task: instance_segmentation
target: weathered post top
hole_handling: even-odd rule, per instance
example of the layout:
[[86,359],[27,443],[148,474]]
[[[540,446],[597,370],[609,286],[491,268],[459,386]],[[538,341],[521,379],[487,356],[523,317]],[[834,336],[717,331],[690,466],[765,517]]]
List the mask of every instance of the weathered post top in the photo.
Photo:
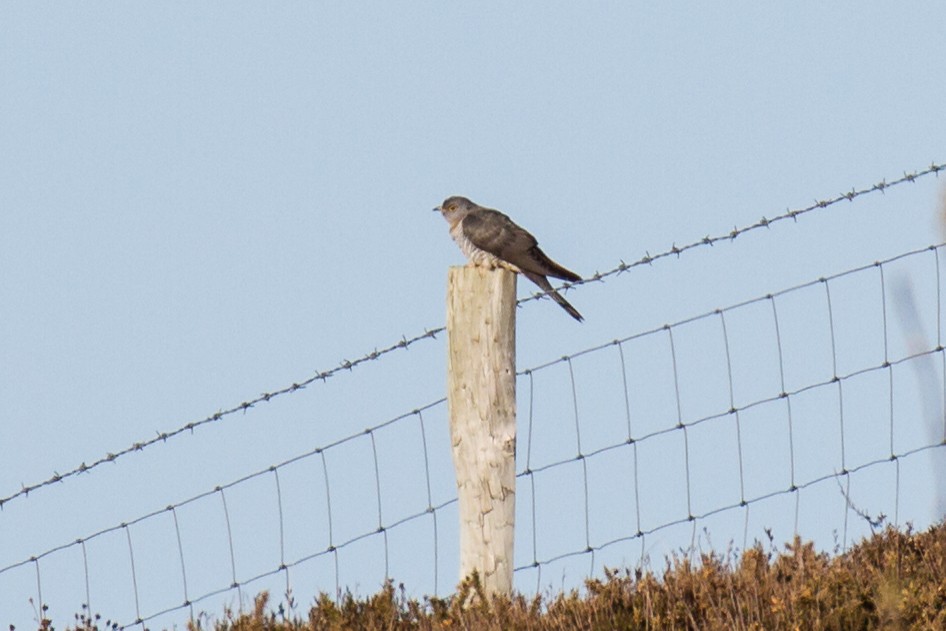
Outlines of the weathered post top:
[[486,593],[509,594],[512,590],[515,501],[515,448],[516,444],[515,345],[516,275],[506,270],[466,266],[450,268],[448,280],[447,328],[448,338],[448,403],[453,458],[457,476],[460,524],[460,580],[477,571]]

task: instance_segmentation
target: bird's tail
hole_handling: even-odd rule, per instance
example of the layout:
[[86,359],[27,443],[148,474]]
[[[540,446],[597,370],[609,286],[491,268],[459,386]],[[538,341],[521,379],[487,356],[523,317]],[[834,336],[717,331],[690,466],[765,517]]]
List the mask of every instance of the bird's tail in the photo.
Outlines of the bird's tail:
[[581,277],[574,272],[565,268],[551,259],[536,245],[531,248],[528,253],[539,265],[541,269],[545,270],[545,275],[572,282],[580,281]]
[[579,322],[583,321],[583,316],[563,297],[555,290],[545,276],[523,271],[523,274],[542,289],[571,316]]

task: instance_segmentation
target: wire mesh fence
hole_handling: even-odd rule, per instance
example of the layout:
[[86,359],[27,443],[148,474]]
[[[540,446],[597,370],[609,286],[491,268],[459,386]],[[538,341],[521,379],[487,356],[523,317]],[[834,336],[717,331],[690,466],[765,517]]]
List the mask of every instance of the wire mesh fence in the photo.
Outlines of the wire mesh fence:
[[[317,371],[291,384],[251,397],[201,418],[170,429],[156,432],[154,436],[139,440],[118,451],[110,452],[61,472],[55,472],[45,479],[23,484],[19,490],[0,496],[0,509],[11,501],[25,497],[46,487],[59,484],[107,464],[185,435],[193,434],[195,430],[229,419],[278,398],[304,390],[318,383],[324,383],[338,374],[378,360],[396,351],[405,350],[423,341],[437,339],[437,335],[445,331],[445,326],[427,327],[422,333],[401,339],[381,348],[376,348],[353,359],[344,359],[335,367]],[[653,254],[649,253],[629,263],[622,261],[603,272],[599,271],[581,281],[563,284],[565,289],[589,283],[596,283],[625,273],[637,267],[648,266],[663,259],[678,258],[685,253],[735,239],[740,236],[798,219],[813,213],[836,207],[843,202],[851,202],[876,193],[884,194],[889,189],[908,184],[929,176],[938,176],[941,171],[946,170],[946,165],[932,162],[929,166],[909,172],[890,181],[884,180],[816,201],[806,206],[790,209],[729,230],[680,245],[674,244]],[[519,305],[543,298],[545,294],[540,292],[520,300]]]
[[[743,547],[773,528],[783,540],[795,533],[839,549],[881,524],[936,520],[943,514],[944,467],[946,364],[942,342],[942,259],[943,244],[913,251],[573,353],[520,372],[516,585],[523,592],[576,586],[608,565],[640,566],[677,550],[685,554],[724,541]],[[457,577],[457,519],[445,402],[442,398],[359,432],[179,501],[0,568],[0,599],[8,606],[31,602],[38,615],[51,602],[60,614],[84,608],[117,617],[120,626],[167,626],[228,605],[239,611],[257,591],[269,590],[285,608],[300,607],[319,591],[337,595],[348,588],[372,593],[386,577],[402,581],[419,595],[451,592]]]
[[[242,611],[247,590],[268,588],[283,596],[292,594],[292,575],[298,567],[322,564],[316,582],[324,592],[336,594],[345,587],[340,556],[366,539],[376,539],[377,567],[390,576],[391,538],[399,536],[399,531],[420,521],[430,558],[432,592],[442,588],[438,570],[442,513],[455,503],[456,498],[433,496],[426,414],[444,409],[444,398],[348,437],[314,449],[173,504],[72,541],[0,569],[0,592],[8,597],[17,590],[23,603],[31,599],[40,607],[50,601],[48,586],[70,576],[76,608],[96,609],[108,605],[124,610],[134,604],[131,620],[123,620],[122,626],[146,623],[179,610],[193,618],[200,605],[219,595],[231,594]],[[407,507],[392,503],[389,485],[403,481],[382,465],[404,471],[404,463],[393,464],[395,456],[378,445],[394,431],[409,433],[417,450],[409,455],[415,458],[410,485],[418,502]],[[348,462],[366,474],[360,482],[352,479]],[[195,570],[211,568],[209,575],[195,581]],[[90,563],[96,551],[109,560]],[[415,545],[408,553],[415,559],[420,553]]]
[[[649,540],[670,540],[659,551],[699,550],[702,534],[745,546],[767,526],[783,526],[780,535],[833,538],[843,550],[855,535],[885,523],[901,525],[904,519],[937,519],[944,514],[945,432],[943,401],[946,384],[942,341],[940,260],[943,246],[934,246],[861,267],[563,357],[524,373],[528,404],[526,439],[519,494],[526,506],[520,524],[518,573],[532,573],[539,591],[554,566],[583,557],[587,576],[600,569],[601,563],[640,565],[649,559]],[[936,466],[904,484],[903,467]],[[892,325],[897,310],[910,313],[898,331]],[[570,536],[552,541],[547,532],[554,527]],[[588,431],[605,422],[608,431]],[[593,417],[583,410],[593,400]]]

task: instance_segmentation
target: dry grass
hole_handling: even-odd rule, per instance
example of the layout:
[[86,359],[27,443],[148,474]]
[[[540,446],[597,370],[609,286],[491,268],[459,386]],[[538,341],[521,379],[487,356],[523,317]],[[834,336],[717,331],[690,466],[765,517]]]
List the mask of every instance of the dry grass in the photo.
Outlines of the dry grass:
[[[219,621],[189,624],[189,631],[210,627],[215,631],[310,631],[350,629],[383,630],[473,629],[478,630],[607,630],[611,629],[762,630],[787,630],[946,629],[946,523],[920,533],[889,528],[840,555],[817,554],[812,544],[796,540],[780,551],[757,544],[735,559],[733,553],[704,555],[696,562],[680,557],[668,560],[663,573],[608,571],[605,580],[589,580],[583,593],[572,592],[552,597],[485,598],[474,579],[462,583],[453,597],[412,600],[389,582],[378,593],[363,599],[345,595],[338,603],[323,593],[305,615],[271,610],[266,593],[257,596],[254,611],[239,616],[227,611]],[[74,628],[78,631],[100,631],[97,622],[84,617]]]

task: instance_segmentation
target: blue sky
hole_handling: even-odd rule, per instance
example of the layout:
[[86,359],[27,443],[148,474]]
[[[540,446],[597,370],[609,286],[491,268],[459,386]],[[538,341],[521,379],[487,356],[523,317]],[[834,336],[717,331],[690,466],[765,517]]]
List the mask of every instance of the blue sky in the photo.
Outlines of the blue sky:
[[[0,474],[0,496],[206,416],[443,324],[446,269],[464,261],[432,207],[453,193],[505,211],[535,234],[549,256],[585,276],[683,244],[944,161],[944,15],[933,6],[907,8],[885,2],[644,6],[638,3],[473,5],[453,3],[144,4],[0,3]],[[444,396],[445,347],[440,335],[295,393],[8,503],[0,514],[0,567],[140,516],[423,406]],[[522,368],[940,241],[941,177],[906,184],[571,291],[567,297],[587,318],[580,326],[547,301],[529,302],[518,313],[518,363]],[[270,536],[276,521],[271,481],[240,485],[230,501],[240,579],[279,564]],[[861,273],[836,284],[840,356],[853,369],[877,361],[878,280]],[[182,518],[193,595],[226,586],[231,579],[218,506],[196,502]],[[418,501],[420,449],[416,429],[398,424],[378,438],[385,514],[396,515]],[[612,356],[573,365],[586,444],[604,444],[620,435],[608,404],[623,397]],[[139,574],[168,578],[162,585],[141,584],[141,614],[176,605],[173,529],[152,519],[133,532]],[[544,424],[533,428],[535,458],[567,454],[574,414],[567,371],[549,369],[534,376]],[[823,297],[798,291],[782,307],[798,351],[793,360],[798,386],[824,378]],[[676,339],[686,407],[698,416],[718,403],[720,366],[705,345],[719,338],[697,327]],[[375,477],[360,443],[331,463],[332,493],[351,501],[350,517],[339,504],[336,538],[357,534]],[[564,489],[543,501],[548,515],[537,544],[570,551],[584,512],[567,468],[546,484]],[[44,599],[66,621],[84,600],[82,561],[72,548],[43,567]],[[430,528],[391,534],[392,574],[418,594],[433,592],[431,559],[409,562],[414,546],[429,545]],[[0,574],[0,619],[27,628],[36,582],[32,569]],[[446,498],[452,487],[443,405],[426,415],[434,496]],[[341,557],[343,583],[365,595],[380,585],[375,542]],[[929,261],[912,258],[890,273],[913,284],[928,336],[936,327]],[[770,326],[746,309],[731,335],[743,358],[772,355]],[[593,505],[628,507],[620,473],[629,461],[617,455],[593,477]],[[629,392],[659,392],[668,384],[662,345],[644,349]],[[655,502],[680,495],[675,455],[655,452],[647,491]],[[93,607],[107,616],[134,620],[131,594],[93,577]],[[127,542],[102,537],[87,561],[94,576],[127,563]],[[324,545],[319,520],[293,499],[298,556]],[[299,568],[296,598],[306,604],[316,591],[336,588],[317,560]],[[547,568],[539,587],[576,586],[591,564],[585,558]],[[791,537],[794,505],[753,516],[751,539],[771,525],[780,541]],[[449,509],[444,515],[437,591],[448,591],[454,579]],[[935,501],[921,494],[901,507],[901,521],[932,522]],[[784,448],[760,422],[756,450],[784,470]],[[745,392],[762,397],[769,387],[748,359],[738,364]],[[652,555],[690,544],[688,527],[648,541]],[[702,479],[725,479],[733,455],[710,450]],[[826,519],[801,532],[829,550],[839,522]],[[814,511],[839,502],[834,483],[801,495]],[[712,537],[715,545],[742,544],[741,514]],[[928,488],[928,461],[910,459],[911,487]],[[286,471],[287,499],[320,474]],[[867,396],[882,383],[850,386],[863,408],[883,406]],[[638,562],[639,542],[600,562]],[[719,483],[700,490],[704,507],[724,502]],[[597,520],[620,535],[629,512]],[[214,614],[236,597],[230,593],[200,604]],[[800,401],[816,419],[836,402]],[[891,353],[906,346],[890,314]],[[897,401],[914,394],[906,368]],[[176,611],[155,624],[180,624],[187,612]],[[878,432],[854,424],[852,442]],[[529,406],[520,380],[520,420]],[[535,574],[516,584],[533,590]]]

